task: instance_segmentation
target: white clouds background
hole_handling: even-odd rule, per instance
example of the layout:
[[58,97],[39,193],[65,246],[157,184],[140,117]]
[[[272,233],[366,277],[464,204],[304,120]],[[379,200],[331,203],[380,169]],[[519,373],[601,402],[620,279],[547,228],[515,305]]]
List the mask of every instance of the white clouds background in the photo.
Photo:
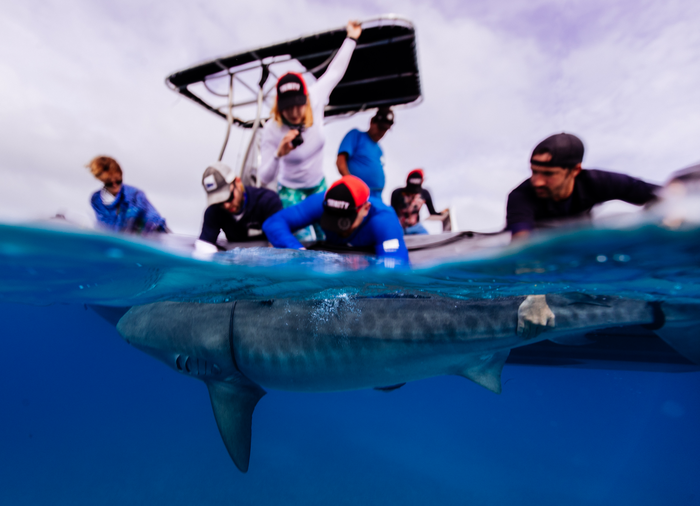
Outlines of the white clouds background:
[[[96,154],[109,154],[121,162],[127,182],[144,190],[175,232],[197,234],[205,204],[200,178],[203,168],[218,155],[226,123],[165,88],[164,76],[203,60],[342,25],[350,18],[365,18],[388,12],[402,13],[416,25],[424,98],[420,107],[398,111],[396,126],[382,142],[387,160],[387,198],[411,168],[424,166],[437,207],[456,206],[460,227],[491,231],[503,226],[506,193],[528,176],[528,158],[533,145],[549,134],[564,130],[580,135],[588,147],[584,165],[620,171],[660,183],[673,171],[700,160],[700,6],[695,2],[568,1],[452,2],[320,2],[308,0],[264,1],[157,2],[137,1],[106,3],[75,0],[4,3],[0,9],[0,219],[21,220],[50,217],[60,210],[92,220],[88,197],[100,186],[83,166]],[[335,150],[347,129],[367,126],[369,114],[331,123],[326,148],[326,174],[330,180],[336,179]],[[233,164],[242,146],[241,131],[235,131],[224,159]]]

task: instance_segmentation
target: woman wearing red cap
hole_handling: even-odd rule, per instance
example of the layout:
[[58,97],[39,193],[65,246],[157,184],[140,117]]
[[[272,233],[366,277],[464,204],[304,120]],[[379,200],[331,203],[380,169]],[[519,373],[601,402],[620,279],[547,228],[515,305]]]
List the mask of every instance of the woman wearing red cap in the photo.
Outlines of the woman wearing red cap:
[[[279,196],[285,208],[300,202],[310,195],[327,190],[323,172],[323,149],[325,141],[324,111],[331,93],[344,75],[361,32],[360,23],[350,21],[347,25],[347,37],[325,72],[315,83],[308,87],[300,74],[288,73],[282,76],[277,83],[277,96],[271,112],[271,118],[265,125],[262,136],[260,178],[263,185],[270,184],[277,176]],[[314,240],[310,226],[295,235],[301,240]],[[322,240],[321,230],[317,229],[316,238]]]
[[446,209],[439,213],[435,210],[430,193],[422,187],[424,176],[422,169],[414,169],[409,173],[405,187],[394,190],[391,197],[391,205],[394,209],[397,215],[406,235],[423,234],[428,234],[428,232],[420,222],[419,213],[424,204],[427,206],[430,215],[444,215],[447,211]]

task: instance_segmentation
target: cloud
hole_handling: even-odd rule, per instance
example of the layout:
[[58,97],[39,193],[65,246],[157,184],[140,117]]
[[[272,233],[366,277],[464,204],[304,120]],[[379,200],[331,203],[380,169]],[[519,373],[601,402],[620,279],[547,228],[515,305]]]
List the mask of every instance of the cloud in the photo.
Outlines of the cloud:
[[[686,2],[651,3],[554,1],[468,2],[387,2],[335,3],[300,0],[281,2],[94,2],[75,0],[5,3],[0,12],[0,220],[49,217],[61,209],[92,217],[88,196],[99,187],[83,166],[96,154],[112,154],[122,163],[127,183],[143,188],[175,232],[197,234],[205,204],[200,184],[201,170],[218,155],[226,123],[168,90],[162,82],[167,74],[207,59],[342,25],[348,18],[363,18],[390,11],[402,12],[416,24],[424,97],[422,105],[398,111],[396,125],[382,142],[387,159],[387,198],[412,167],[424,167],[437,207],[457,206],[461,227],[492,231],[504,222],[505,195],[529,174],[527,162],[531,148],[546,135],[564,130],[579,134],[587,144],[587,165],[619,170],[660,183],[674,170],[700,159],[696,146],[700,131],[700,59],[699,8]],[[347,129],[367,127],[369,113],[329,124],[325,156],[327,178],[335,179],[335,150]],[[246,135],[235,129],[225,159],[235,164]]]

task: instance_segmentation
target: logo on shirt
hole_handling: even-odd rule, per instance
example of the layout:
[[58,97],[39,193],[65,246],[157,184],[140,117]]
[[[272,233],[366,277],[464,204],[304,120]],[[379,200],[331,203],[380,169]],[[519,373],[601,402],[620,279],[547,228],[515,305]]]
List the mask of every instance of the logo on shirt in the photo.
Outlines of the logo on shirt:
[[327,199],[326,201],[326,205],[337,209],[344,209],[342,210],[348,209],[350,204],[348,202],[336,200],[334,199]]
[[280,86],[279,91],[280,93],[284,93],[290,91],[298,91],[302,88],[301,87],[300,83],[293,82],[289,82],[284,84]]
[[399,240],[397,239],[389,239],[391,240],[384,241],[382,245],[385,252],[394,252],[398,250],[399,248]]

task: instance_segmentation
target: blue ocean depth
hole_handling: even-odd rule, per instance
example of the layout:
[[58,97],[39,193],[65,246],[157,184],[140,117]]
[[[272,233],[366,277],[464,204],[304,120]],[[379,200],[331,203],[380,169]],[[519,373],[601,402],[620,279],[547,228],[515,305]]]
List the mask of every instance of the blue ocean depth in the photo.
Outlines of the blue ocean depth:
[[673,231],[651,224],[624,229],[585,229],[546,238],[525,247],[481,251],[467,259],[415,269],[386,269],[363,257],[345,257],[327,253],[244,249],[223,253],[207,263],[136,240],[91,232],[40,226],[0,225],[0,342],[3,351],[0,372],[0,503],[14,505],[216,504],[251,505],[405,504],[612,505],[700,505],[700,374],[577,369],[505,365],[502,395],[497,395],[460,377],[439,377],[412,383],[391,393],[369,390],[322,394],[270,391],[255,409],[250,471],[242,475],[231,462],[218,432],[205,386],[172,370],[122,341],[113,326],[90,309],[90,305],[127,306],[163,300],[218,302],[238,299],[321,298],[406,295],[488,299],[514,295],[581,292],[658,300],[700,301],[700,233],[695,229]]

